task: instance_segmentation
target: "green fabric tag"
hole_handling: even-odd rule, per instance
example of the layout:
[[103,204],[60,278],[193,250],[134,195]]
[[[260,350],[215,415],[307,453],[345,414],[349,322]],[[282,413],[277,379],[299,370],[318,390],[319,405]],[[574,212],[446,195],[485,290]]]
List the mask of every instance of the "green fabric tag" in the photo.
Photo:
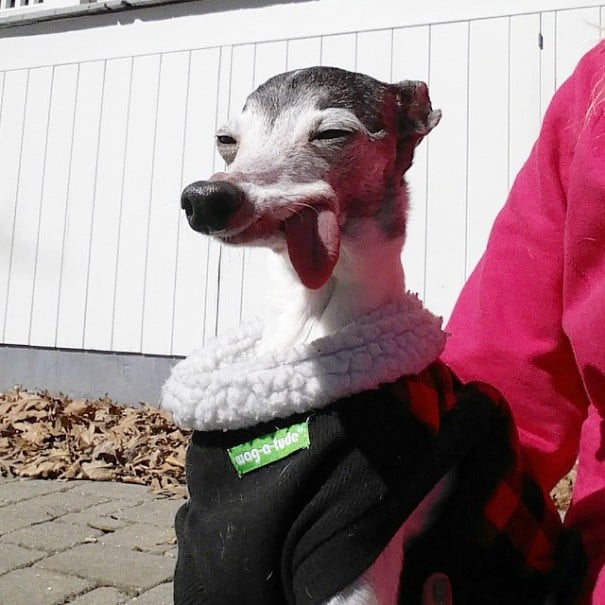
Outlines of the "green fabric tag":
[[232,464],[240,476],[247,473],[282,459],[301,449],[307,449],[310,445],[308,422],[303,422],[274,432],[228,449],[228,453]]

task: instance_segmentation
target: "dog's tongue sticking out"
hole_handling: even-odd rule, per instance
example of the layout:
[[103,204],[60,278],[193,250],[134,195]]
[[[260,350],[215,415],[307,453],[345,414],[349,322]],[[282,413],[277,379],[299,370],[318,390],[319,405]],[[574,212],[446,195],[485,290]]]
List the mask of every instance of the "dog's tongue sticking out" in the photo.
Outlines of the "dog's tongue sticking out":
[[310,289],[317,289],[324,285],[331,275],[339,256],[340,234],[336,214],[327,208],[318,206],[305,207],[287,220],[285,224],[285,231],[289,256],[292,264],[304,286]]

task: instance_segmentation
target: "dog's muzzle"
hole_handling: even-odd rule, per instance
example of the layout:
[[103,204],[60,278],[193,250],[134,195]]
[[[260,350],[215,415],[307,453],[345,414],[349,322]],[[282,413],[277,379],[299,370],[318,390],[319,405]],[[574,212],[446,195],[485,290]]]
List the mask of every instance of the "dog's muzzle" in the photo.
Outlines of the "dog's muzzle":
[[244,193],[239,187],[226,181],[197,181],[187,186],[183,191],[181,197],[181,206],[185,211],[188,222],[193,229],[202,233],[209,234],[223,231],[227,229],[230,220],[242,206],[245,198]]

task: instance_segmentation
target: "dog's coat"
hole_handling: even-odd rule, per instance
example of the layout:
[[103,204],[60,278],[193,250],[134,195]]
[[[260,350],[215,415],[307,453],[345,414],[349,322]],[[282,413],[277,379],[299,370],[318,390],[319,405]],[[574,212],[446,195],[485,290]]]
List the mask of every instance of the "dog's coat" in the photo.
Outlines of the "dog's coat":
[[[177,365],[164,390],[164,405],[185,425],[196,429],[186,460],[191,497],[178,514],[179,561],[175,577],[177,603],[317,605],[355,581],[372,563],[401,526],[443,476],[454,469],[454,488],[406,547],[399,603],[419,603],[423,580],[434,570],[449,573],[457,597],[465,604],[484,603],[487,594],[499,595],[491,602],[534,605],[557,593],[554,555],[559,526],[553,507],[545,504],[530,477],[523,473],[512,422],[505,404],[495,390],[479,384],[461,385],[445,367],[433,361],[444,341],[438,321],[412,295],[405,306],[388,306],[307,347],[302,346],[284,355],[255,356],[260,330],[255,323],[228,335]],[[240,478],[229,460],[228,448],[299,421],[308,421],[311,446]],[[405,376],[393,380],[397,367]]]

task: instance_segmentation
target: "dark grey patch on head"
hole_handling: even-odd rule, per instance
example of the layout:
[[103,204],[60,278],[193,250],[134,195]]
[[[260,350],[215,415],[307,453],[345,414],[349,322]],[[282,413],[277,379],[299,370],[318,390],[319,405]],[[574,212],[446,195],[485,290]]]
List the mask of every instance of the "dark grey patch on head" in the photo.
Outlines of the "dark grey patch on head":
[[384,129],[383,102],[385,93],[390,89],[388,85],[366,75],[352,72],[333,67],[312,67],[280,74],[271,78],[250,94],[244,107],[244,111],[252,103],[260,107],[273,124],[279,114],[288,109],[298,106],[309,99],[316,99],[317,109],[338,108],[347,109],[353,112],[369,131],[374,133]]

